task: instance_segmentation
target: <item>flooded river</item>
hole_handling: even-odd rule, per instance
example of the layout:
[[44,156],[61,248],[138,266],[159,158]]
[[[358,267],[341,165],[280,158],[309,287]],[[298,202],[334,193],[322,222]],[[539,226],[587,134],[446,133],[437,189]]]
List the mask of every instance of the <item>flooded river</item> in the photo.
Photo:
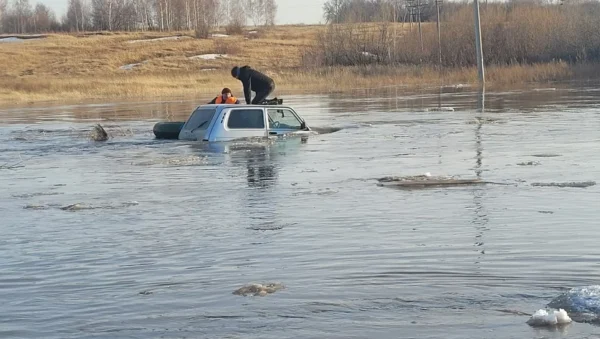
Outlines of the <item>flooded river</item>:
[[[530,315],[569,288],[599,283],[600,273],[599,186],[593,184],[600,179],[600,86],[552,86],[524,91],[488,91],[483,99],[471,88],[448,88],[440,92],[405,92],[395,89],[322,96],[288,95],[283,99],[303,115],[310,126],[343,128],[335,133],[265,142],[214,144],[155,140],[151,130],[155,122],[185,120],[197,102],[189,101],[138,102],[1,108],[0,112],[0,338],[596,338],[600,327],[576,322],[559,329],[536,329],[525,324]],[[425,174],[483,179],[494,184],[407,190],[378,186],[377,179],[388,176],[410,176]],[[100,122],[112,137],[106,142],[91,142],[88,131]],[[260,295],[244,295],[239,288],[255,283],[270,286]]]

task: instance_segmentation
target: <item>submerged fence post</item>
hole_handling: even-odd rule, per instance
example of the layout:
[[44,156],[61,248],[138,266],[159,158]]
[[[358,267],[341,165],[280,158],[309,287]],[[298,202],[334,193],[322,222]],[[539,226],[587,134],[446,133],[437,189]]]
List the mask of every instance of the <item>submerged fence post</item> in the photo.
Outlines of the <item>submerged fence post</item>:
[[485,84],[484,68],[483,59],[482,45],[481,32],[480,18],[479,9],[479,0],[474,0],[474,8],[475,32],[476,54],[477,58],[478,74],[480,86]]

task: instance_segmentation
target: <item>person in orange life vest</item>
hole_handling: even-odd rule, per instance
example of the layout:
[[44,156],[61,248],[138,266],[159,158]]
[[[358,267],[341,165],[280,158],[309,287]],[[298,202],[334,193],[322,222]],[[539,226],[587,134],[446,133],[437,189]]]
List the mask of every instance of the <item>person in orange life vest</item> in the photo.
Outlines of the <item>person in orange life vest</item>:
[[228,88],[224,88],[221,93],[221,95],[220,95],[215,98],[210,102],[207,104],[240,104],[239,100],[235,97],[232,95],[232,91]]

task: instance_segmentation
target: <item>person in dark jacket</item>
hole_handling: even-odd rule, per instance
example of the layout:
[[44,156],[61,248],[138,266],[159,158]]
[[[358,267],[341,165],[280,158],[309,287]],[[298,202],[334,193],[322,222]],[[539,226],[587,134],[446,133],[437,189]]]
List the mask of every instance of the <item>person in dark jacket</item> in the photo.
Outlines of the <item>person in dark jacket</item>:
[[[236,66],[231,69],[231,75],[242,82],[246,104],[259,104],[266,99],[268,95],[274,91],[275,87],[274,81],[266,75],[253,69],[249,66],[240,67]],[[251,100],[251,91],[254,91],[256,94],[253,100]]]

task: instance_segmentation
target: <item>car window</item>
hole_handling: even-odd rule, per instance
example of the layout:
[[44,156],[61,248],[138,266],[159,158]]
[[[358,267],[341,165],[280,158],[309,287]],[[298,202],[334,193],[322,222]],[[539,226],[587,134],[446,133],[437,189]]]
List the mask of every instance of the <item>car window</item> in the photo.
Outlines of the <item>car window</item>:
[[185,129],[190,130],[203,130],[207,129],[217,109],[211,108],[199,108],[194,111],[192,115],[189,119],[186,124]]
[[227,124],[228,128],[235,129],[265,129],[264,120],[264,114],[263,110],[257,109],[233,109],[229,114],[229,116]]
[[301,129],[301,122],[295,115],[291,109],[279,108],[277,109],[268,109],[269,121],[269,127],[277,129]]

